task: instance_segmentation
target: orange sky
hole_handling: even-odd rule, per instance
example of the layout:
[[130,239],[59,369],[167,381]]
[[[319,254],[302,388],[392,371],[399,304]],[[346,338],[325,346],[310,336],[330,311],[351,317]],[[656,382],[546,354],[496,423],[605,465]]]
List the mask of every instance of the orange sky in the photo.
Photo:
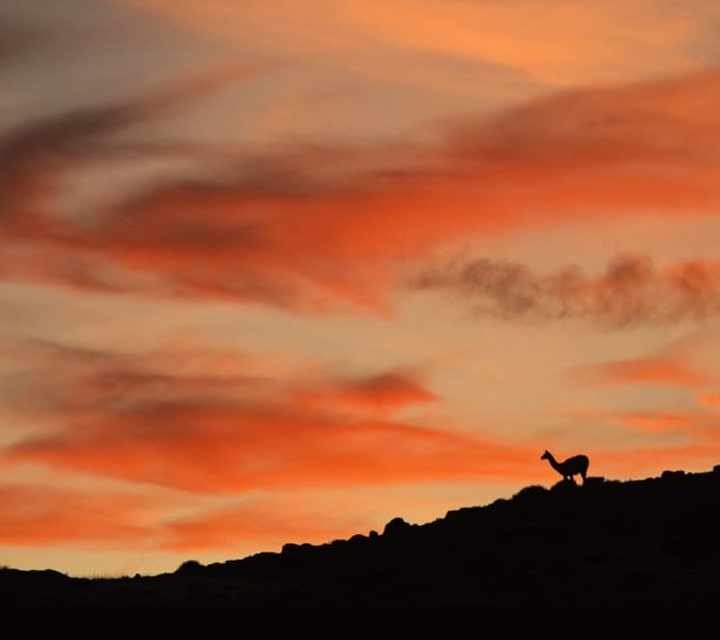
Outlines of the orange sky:
[[380,529],[396,515],[421,524],[454,508],[488,503],[534,483],[550,487],[560,478],[539,456],[547,447],[559,458],[583,451],[591,458],[590,474],[615,479],[647,478],[668,468],[702,472],[720,463],[720,254],[720,65],[720,9],[710,1],[632,0],[604,2],[436,0],[246,0],[69,0],[62,5],[45,0],[0,8],[0,373],[0,503],[7,526],[0,533],[0,564],[22,568],[54,568],[77,576],[170,572],[186,560],[224,561],[298,542],[318,543]]

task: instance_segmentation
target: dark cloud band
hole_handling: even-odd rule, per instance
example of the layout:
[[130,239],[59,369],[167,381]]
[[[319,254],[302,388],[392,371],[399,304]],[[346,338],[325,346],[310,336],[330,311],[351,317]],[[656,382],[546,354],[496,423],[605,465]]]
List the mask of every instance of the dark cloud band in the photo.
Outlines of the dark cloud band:
[[427,269],[411,280],[410,285],[419,290],[445,290],[465,299],[479,315],[508,319],[551,320],[573,317],[594,319],[616,326],[624,326],[642,323],[667,323],[704,320],[720,314],[720,262],[687,261],[664,269],[657,269],[650,257],[643,255],[619,255],[610,260],[604,272],[596,276],[589,275],[576,266],[569,266],[549,274],[540,274],[523,264],[498,260],[478,259]]

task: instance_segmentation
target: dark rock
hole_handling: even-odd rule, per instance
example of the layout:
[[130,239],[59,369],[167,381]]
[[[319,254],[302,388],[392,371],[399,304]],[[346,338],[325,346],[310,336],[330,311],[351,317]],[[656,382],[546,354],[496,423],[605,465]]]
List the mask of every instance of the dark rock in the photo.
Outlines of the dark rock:
[[400,517],[396,517],[389,521],[385,526],[383,533],[384,536],[395,536],[405,534],[413,527],[408,523],[404,519]]
[[662,480],[672,480],[678,478],[682,478],[685,474],[685,470],[664,470],[661,475]]
[[176,571],[176,574],[185,575],[195,575],[200,572],[203,568],[202,564],[195,560],[189,560],[181,564]]

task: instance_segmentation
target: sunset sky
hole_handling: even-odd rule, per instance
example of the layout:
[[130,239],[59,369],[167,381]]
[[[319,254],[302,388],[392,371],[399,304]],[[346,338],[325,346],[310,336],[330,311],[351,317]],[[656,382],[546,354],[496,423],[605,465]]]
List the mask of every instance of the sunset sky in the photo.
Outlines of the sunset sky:
[[657,476],[664,470],[707,471],[720,462],[720,4],[715,0],[167,0],[0,0],[0,565],[90,577],[173,572],[186,559],[209,564],[279,549],[287,542],[316,544],[377,530],[396,516],[421,525],[460,507],[488,504],[530,485],[553,486],[560,478],[540,456],[548,448],[560,459],[580,452],[590,456],[590,475],[622,480]]

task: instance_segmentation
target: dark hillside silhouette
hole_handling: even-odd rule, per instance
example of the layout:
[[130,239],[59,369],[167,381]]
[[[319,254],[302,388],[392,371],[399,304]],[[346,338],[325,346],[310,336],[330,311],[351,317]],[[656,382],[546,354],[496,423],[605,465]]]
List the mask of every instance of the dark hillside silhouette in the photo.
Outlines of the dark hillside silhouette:
[[589,476],[582,486],[563,479],[551,488],[528,486],[509,499],[498,499],[490,504],[450,511],[442,518],[418,526],[395,517],[380,531],[318,545],[287,543],[279,553],[262,553],[242,559],[206,565],[189,560],[172,573],[122,578],[73,578],[54,571],[0,570],[0,594],[5,610],[20,607],[38,609],[48,605],[180,606],[184,607],[229,606],[237,613],[265,608],[281,611],[298,607],[326,611],[339,607],[362,612],[377,608],[463,606],[480,616],[499,611],[551,610],[557,614],[583,611],[601,613],[670,608],[675,612],[687,607],[715,612],[720,584],[720,465],[705,473],[666,472],[646,480],[614,481]]

